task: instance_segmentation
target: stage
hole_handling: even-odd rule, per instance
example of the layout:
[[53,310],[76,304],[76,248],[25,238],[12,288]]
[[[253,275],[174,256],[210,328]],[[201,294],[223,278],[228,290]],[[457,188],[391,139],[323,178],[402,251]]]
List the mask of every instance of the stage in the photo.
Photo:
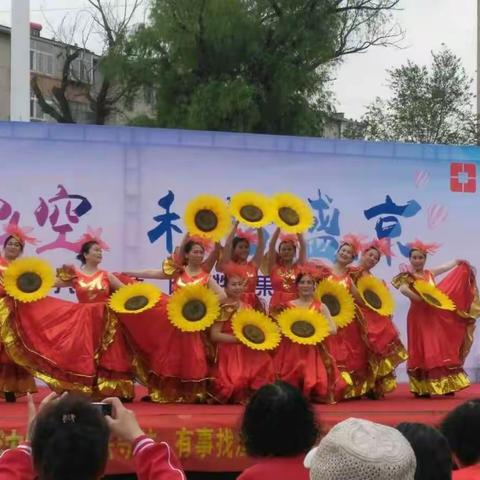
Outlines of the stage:
[[[135,411],[140,423],[148,435],[158,440],[166,440],[173,446],[187,471],[242,471],[249,463],[239,442],[238,427],[243,407],[234,405],[162,405],[138,401],[147,392],[139,386],[136,401],[127,406]],[[459,404],[473,398],[480,398],[480,384],[476,384],[453,397],[449,396],[431,399],[416,399],[409,393],[406,385],[400,385],[398,390],[383,400],[352,400],[333,405],[319,405],[315,408],[324,432],[340,421],[351,416],[363,418],[394,426],[401,422],[419,422],[437,425],[447,412]],[[14,404],[0,403],[0,449],[10,448],[22,440],[25,434],[27,412],[26,401],[23,397]],[[129,445],[116,439],[112,439],[110,450],[110,460],[107,473],[111,474],[132,472],[131,451]],[[49,391],[43,387],[34,397],[39,402]]]

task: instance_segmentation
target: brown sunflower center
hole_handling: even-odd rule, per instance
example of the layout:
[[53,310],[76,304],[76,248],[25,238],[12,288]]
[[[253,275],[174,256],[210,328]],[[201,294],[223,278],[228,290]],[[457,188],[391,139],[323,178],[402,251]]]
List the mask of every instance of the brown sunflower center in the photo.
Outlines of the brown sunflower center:
[[189,300],[191,301],[186,302],[182,309],[182,314],[185,319],[189,321],[194,322],[202,320],[207,313],[207,309],[205,304],[201,300],[195,299]]
[[16,283],[18,289],[24,293],[32,293],[38,291],[42,284],[42,278],[37,273],[33,272],[25,272],[18,276]]
[[211,232],[217,227],[218,223],[218,219],[216,214],[212,210],[208,209],[200,209],[195,215],[194,221],[197,228],[204,232]]
[[315,328],[310,322],[302,320],[298,320],[293,323],[291,327],[291,331],[296,335],[303,338],[308,338],[314,335],[315,333]]
[[298,213],[293,208],[289,207],[282,207],[278,209],[278,214],[282,221],[286,223],[287,225],[292,226],[298,225],[300,222],[300,217]]
[[371,306],[376,309],[380,309],[382,307],[382,303],[381,299],[378,294],[374,291],[369,289],[366,289],[363,293],[364,298],[367,303]]
[[427,293],[423,293],[422,295],[425,299],[428,302],[436,306],[441,306],[442,304],[436,297]]
[[333,317],[338,315],[341,311],[341,307],[340,303],[338,299],[335,295],[326,293],[328,294],[324,294],[321,298],[322,303],[324,303],[327,307],[330,313]]
[[255,325],[250,324],[243,326],[242,331],[243,335],[251,342],[256,344],[260,344],[264,342],[266,337],[265,338],[265,334],[262,329]]
[[148,303],[148,299],[146,296],[142,295],[137,295],[131,297],[127,299],[124,305],[125,309],[129,311],[134,311],[139,310],[145,307]]
[[242,218],[250,222],[258,222],[262,220],[264,216],[263,211],[258,207],[254,205],[244,205],[240,210],[240,214]]

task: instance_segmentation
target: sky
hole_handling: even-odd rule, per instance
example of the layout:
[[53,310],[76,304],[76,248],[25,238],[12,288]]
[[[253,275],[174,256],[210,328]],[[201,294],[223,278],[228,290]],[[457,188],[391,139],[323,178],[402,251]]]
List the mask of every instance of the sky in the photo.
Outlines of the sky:
[[[402,43],[402,48],[389,47],[385,48],[379,47],[370,49],[366,53],[347,56],[336,70],[332,89],[335,93],[337,110],[344,113],[348,118],[358,118],[365,112],[365,108],[376,96],[385,97],[389,94],[386,85],[386,70],[405,64],[408,59],[420,64],[429,64],[431,60],[431,51],[438,51],[443,43],[461,58],[468,75],[472,78],[476,78],[476,60],[477,0],[400,0],[400,11],[394,13],[395,20],[401,25],[405,32],[405,38]],[[86,4],[85,0],[30,0],[31,20],[45,25],[43,36],[49,36],[46,18],[50,24],[57,25],[67,13],[72,18]],[[0,24],[10,25],[10,5],[14,0],[0,0]],[[112,4],[123,4],[132,0],[111,0]],[[139,22],[144,18],[141,12],[137,17]]]

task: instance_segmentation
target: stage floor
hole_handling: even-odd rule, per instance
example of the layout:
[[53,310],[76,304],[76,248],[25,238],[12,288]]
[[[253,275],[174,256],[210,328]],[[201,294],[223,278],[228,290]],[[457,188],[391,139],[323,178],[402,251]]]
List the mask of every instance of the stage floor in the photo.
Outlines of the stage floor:
[[[141,425],[149,435],[158,440],[168,441],[175,449],[187,471],[242,471],[249,463],[240,444],[238,436],[238,428],[243,407],[235,405],[179,405],[173,404],[163,405],[138,401],[147,392],[140,386],[137,390],[137,399],[127,407],[134,410]],[[317,405],[315,409],[323,430],[328,430],[331,426],[348,417],[358,417],[394,426],[401,422],[420,422],[437,426],[446,413],[457,405],[473,398],[480,398],[480,384],[476,384],[452,397],[444,397],[429,399],[416,399],[409,393],[407,385],[402,384],[396,391],[382,400],[352,400],[333,405]],[[24,437],[26,424],[26,401],[23,397],[14,404],[0,403],[0,449],[8,448],[16,445]],[[129,445],[112,438],[108,473],[132,473],[131,451]],[[33,397],[37,403],[49,392],[44,387]]]

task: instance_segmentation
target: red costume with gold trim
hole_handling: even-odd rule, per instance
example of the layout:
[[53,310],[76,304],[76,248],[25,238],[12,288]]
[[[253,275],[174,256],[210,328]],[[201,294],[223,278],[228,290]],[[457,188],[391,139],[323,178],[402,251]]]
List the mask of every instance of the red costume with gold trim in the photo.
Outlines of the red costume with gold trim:
[[[275,376],[272,359],[268,352],[251,349],[241,343],[231,343],[219,342],[216,347],[216,358],[215,365],[212,371],[212,393],[215,399],[222,403],[246,403],[252,394],[264,385],[271,383],[275,380]],[[233,335],[232,318],[239,309],[250,308],[247,304],[243,303],[226,303],[221,306],[221,315],[217,321],[222,322],[222,333]]]
[[[298,388],[305,397],[317,403],[334,403],[342,399],[347,385],[338,368],[335,359],[330,353],[327,341],[331,336],[316,345],[302,345],[294,342],[287,338],[283,337],[280,344],[273,354],[273,359],[275,371],[278,378]],[[313,301],[309,308],[321,312],[321,302]],[[283,308],[297,307],[294,303],[289,302]]]
[[295,281],[299,272],[299,268],[298,264],[294,264],[291,266],[285,266],[278,260],[274,265],[271,271],[270,276],[273,293],[270,302],[270,312],[274,312],[279,309],[283,308],[285,304],[297,298],[298,292]]
[[[456,306],[456,311],[450,311],[438,309],[423,301],[412,301],[407,316],[408,346],[408,355],[407,370],[409,377],[411,391],[420,395],[440,395],[461,390],[469,386],[470,382],[463,368],[463,364],[472,344],[473,338],[474,320],[480,313],[475,275],[471,267],[466,262],[461,262],[438,283],[437,287],[451,298]],[[434,275],[426,269],[420,277],[408,272],[400,273],[391,282],[397,288],[405,284],[414,291],[414,283],[417,278],[435,284]]]

